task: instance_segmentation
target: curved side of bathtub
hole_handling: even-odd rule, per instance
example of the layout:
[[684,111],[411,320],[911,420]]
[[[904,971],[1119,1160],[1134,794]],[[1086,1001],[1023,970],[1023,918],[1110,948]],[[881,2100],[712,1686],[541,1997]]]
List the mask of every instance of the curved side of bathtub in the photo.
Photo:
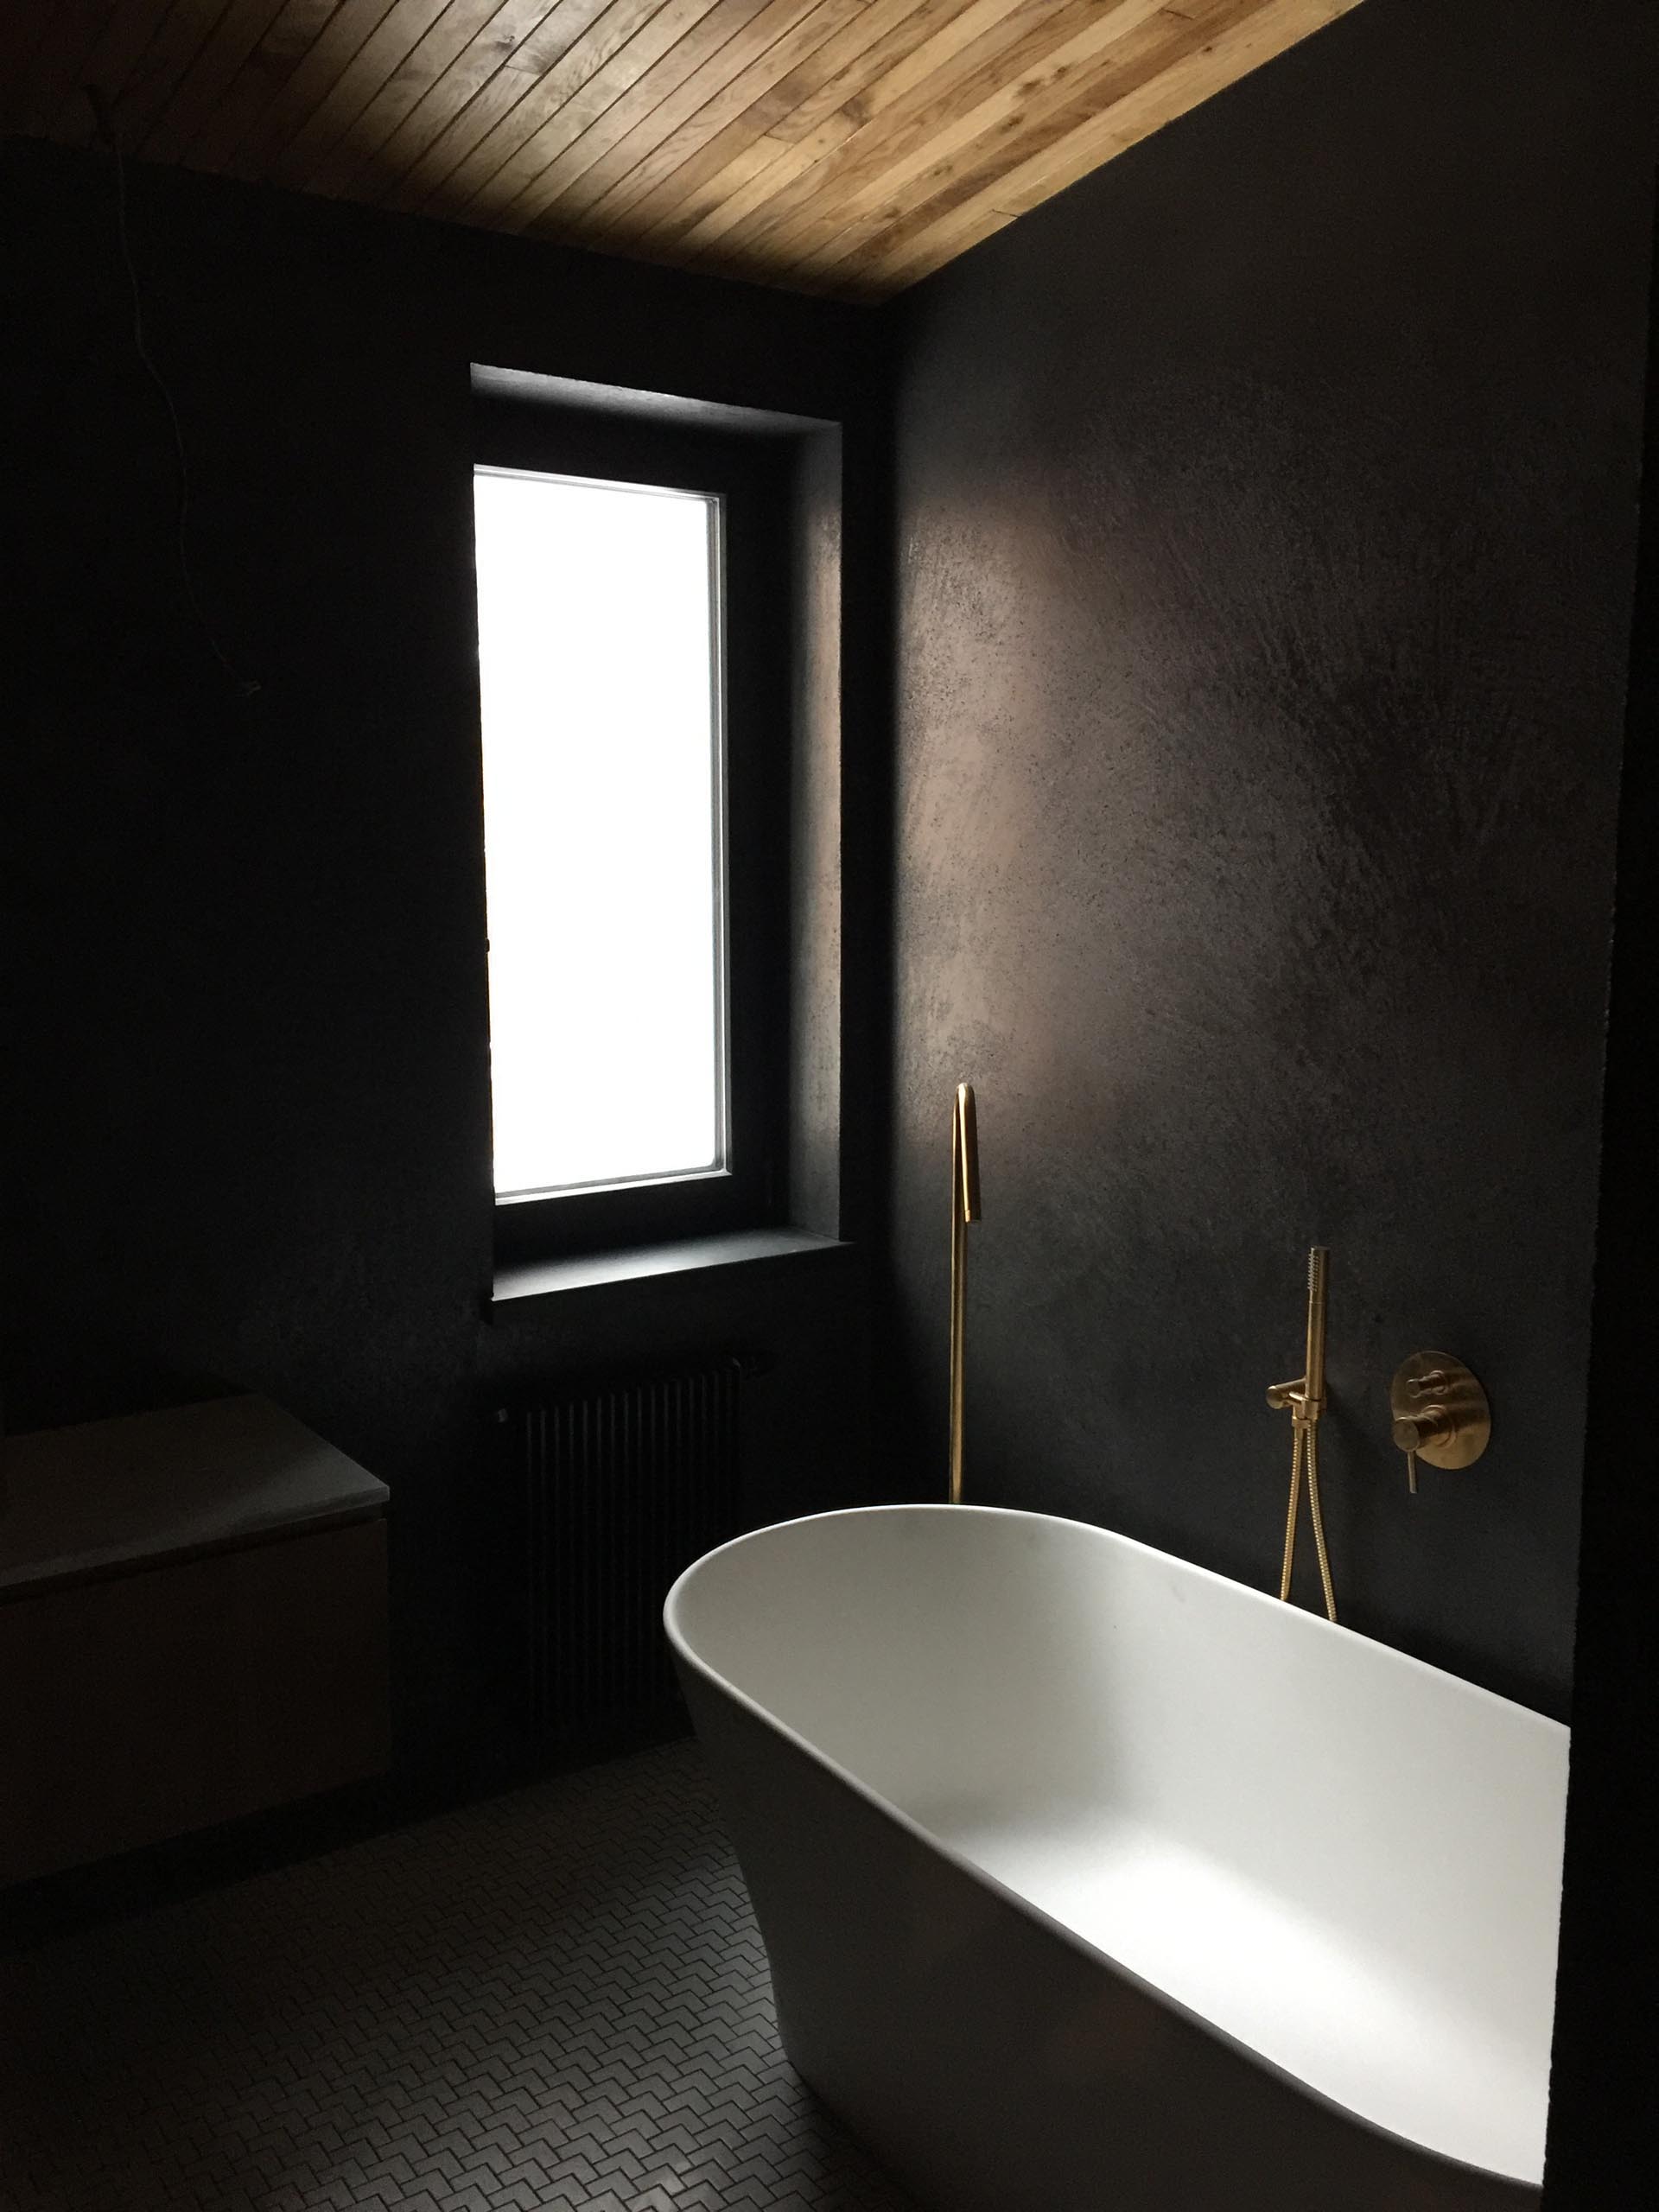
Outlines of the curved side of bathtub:
[[766,1944],[784,2045],[798,2072],[874,2152],[936,2212],[1103,2212],[1118,2203],[1147,2212],[1518,2212],[1540,2202],[1536,2189],[1459,2165],[1350,2114],[1166,1998],[938,1841],[709,1667],[680,1632],[675,1600],[697,1567],[671,1593],[665,1618],[673,1652]]

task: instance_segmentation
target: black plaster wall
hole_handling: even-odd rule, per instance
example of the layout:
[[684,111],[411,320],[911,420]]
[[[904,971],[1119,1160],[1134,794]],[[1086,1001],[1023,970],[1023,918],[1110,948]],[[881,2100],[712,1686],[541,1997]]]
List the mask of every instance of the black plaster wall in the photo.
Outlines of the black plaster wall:
[[4,154],[10,537],[5,925],[9,946],[6,1318],[9,1415],[16,1427],[127,1409],[200,1375],[267,1391],[391,1484],[396,1677],[405,1757],[468,1734],[474,1694],[467,1573],[488,1501],[479,1490],[478,1418],[493,1382],[738,1342],[771,1357],[749,1399],[758,1520],[846,1500],[867,1461],[861,1262],[842,1255],[546,1300],[480,1318],[491,1265],[486,1020],[471,552],[468,364],[476,361],[842,421],[850,473],[865,470],[876,326],[867,313],[168,171],[130,170],[130,222],[150,347],[176,398],[193,476],[190,543],[204,605],[245,699],[183,604],[174,550],[175,464],[163,410],[135,358],[108,162],[15,142]]
[[[978,1083],[986,1217],[972,1236],[969,1494],[1105,1522],[1257,1585],[1275,1586],[1291,1441],[1263,1387],[1299,1370],[1304,1248],[1332,1249],[1326,1503],[1338,1598],[1351,1624],[1564,1716],[1571,1672],[1615,813],[1636,531],[1656,76],[1649,10],[1541,0],[1373,0],[931,279],[904,302],[898,416],[899,677],[895,1046],[896,1493],[933,1492],[942,1475],[947,1103],[959,1077]],[[1491,1389],[1496,1440],[1474,1472],[1426,1475],[1414,1501],[1388,1434],[1386,1380],[1420,1346],[1462,1355]]]

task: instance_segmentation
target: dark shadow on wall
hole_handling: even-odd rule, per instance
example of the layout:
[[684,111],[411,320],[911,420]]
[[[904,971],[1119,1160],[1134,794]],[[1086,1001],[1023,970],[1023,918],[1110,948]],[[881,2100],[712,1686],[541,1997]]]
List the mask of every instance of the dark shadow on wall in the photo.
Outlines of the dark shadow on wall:
[[1573,1722],[1573,1734],[1546,2196],[1549,2212],[1590,2212],[1646,2200],[1659,2173],[1659,1990],[1648,1967],[1659,1936],[1659,1458],[1648,1384],[1659,1335],[1654,1253],[1659,1243],[1659,1174],[1655,1135],[1659,1051],[1659,226],[1654,232],[1642,526],[1619,820],[1618,881],[1591,1350]]
[[[880,329],[867,312],[161,168],[130,168],[130,231],[149,340],[186,430],[193,486],[188,543],[199,593],[234,681],[181,597],[175,530],[177,480],[165,411],[135,356],[108,158],[16,141],[5,149],[5,379],[19,438],[7,465],[20,556],[13,580],[3,900],[10,948],[4,1331],[14,1424],[117,1413],[223,1381],[270,1395],[391,1484],[394,1649],[401,1761],[443,1764],[476,1732],[480,1691],[471,1642],[481,1408],[504,1374],[747,1344],[768,1357],[753,1408],[756,1518],[848,1500],[867,1463],[861,1262],[849,1254],[836,1278],[690,1279],[630,1299],[575,1294],[491,1325],[486,1002],[471,558],[469,364],[478,361],[838,422],[852,470],[878,467]],[[844,651],[861,665],[855,603]]]

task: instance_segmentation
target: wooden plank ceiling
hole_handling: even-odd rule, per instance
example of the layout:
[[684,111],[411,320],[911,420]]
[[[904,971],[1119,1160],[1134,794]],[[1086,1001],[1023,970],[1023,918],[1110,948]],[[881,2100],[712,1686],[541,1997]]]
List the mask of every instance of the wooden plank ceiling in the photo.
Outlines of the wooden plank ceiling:
[[1357,3],[1358,0],[15,0],[0,29],[1,121],[28,134],[92,143],[91,85],[103,94],[118,140],[132,156],[804,289],[878,298],[904,288]]

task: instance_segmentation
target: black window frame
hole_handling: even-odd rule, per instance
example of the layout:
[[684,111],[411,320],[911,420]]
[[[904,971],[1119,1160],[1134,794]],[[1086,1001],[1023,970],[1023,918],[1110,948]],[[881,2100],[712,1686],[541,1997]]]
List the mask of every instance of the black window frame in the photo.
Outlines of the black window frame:
[[668,1179],[523,1198],[493,1195],[497,1267],[768,1226],[780,1221],[787,1101],[789,834],[791,675],[791,544],[789,465],[785,443],[501,396],[474,396],[474,467],[663,486],[719,497],[721,504],[726,880],[727,1167]]

